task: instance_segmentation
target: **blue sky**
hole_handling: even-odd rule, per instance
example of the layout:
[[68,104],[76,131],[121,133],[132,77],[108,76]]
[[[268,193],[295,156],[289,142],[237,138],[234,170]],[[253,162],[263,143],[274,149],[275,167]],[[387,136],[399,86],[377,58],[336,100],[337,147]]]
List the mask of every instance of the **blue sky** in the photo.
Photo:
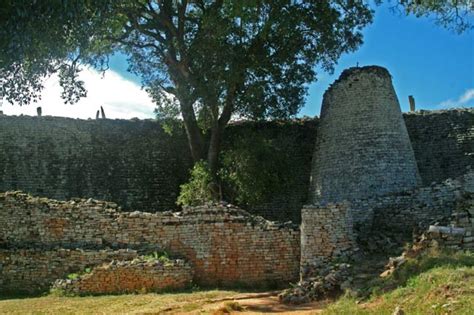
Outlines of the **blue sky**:
[[[418,18],[391,12],[386,5],[376,10],[373,24],[363,30],[364,43],[356,52],[343,55],[335,69],[334,74],[319,72],[318,81],[310,85],[305,105],[299,114],[311,116],[319,115],[323,93],[345,68],[357,65],[378,65],[386,67],[392,75],[395,88],[403,111],[408,111],[408,95],[414,95],[416,101],[417,109],[440,109],[448,107],[474,107],[474,32],[459,34],[436,25],[431,18]],[[126,72],[126,60],[122,55],[111,58],[111,68],[130,80],[140,82],[138,78]],[[469,100],[462,103],[458,101],[464,95],[468,94],[465,98],[469,99],[469,91],[472,95]]]
[[[310,85],[306,104],[301,113],[310,116],[319,115],[320,107],[323,93],[345,68],[357,65],[378,65],[386,67],[392,75],[394,85],[403,111],[408,111],[408,95],[414,95],[418,109],[439,109],[450,106],[474,107],[474,36],[474,32],[458,34],[443,28],[434,24],[433,19],[408,17],[393,13],[386,7],[381,7],[376,12],[373,23],[364,30],[364,44],[354,53],[344,55],[340,60],[333,75],[321,73],[317,82]],[[472,97],[462,104],[457,101],[467,93]]]
[[[392,75],[395,88],[403,111],[408,111],[408,95],[414,95],[418,109],[440,109],[452,107],[474,107],[474,30],[468,33],[458,34],[437,25],[429,18],[406,17],[389,11],[387,6],[377,8],[373,24],[364,29],[364,44],[355,52],[342,56],[332,75],[322,72],[318,73],[318,81],[309,86],[306,102],[299,116],[312,116],[319,115],[323,93],[345,68],[354,66],[377,65],[386,67]],[[92,69],[86,69],[82,77],[89,92],[87,97],[74,106],[64,105],[59,96],[60,90],[57,77],[53,77],[45,84],[46,88],[43,94],[43,99],[38,105],[43,107],[43,115],[50,115],[84,118],[95,117],[95,111],[103,105],[109,118],[153,118],[154,105],[144,91],[140,89],[140,79],[127,72],[127,64],[125,56],[117,55],[110,59],[110,71],[103,77]],[[36,115],[36,106],[4,106],[5,114],[19,114]]]

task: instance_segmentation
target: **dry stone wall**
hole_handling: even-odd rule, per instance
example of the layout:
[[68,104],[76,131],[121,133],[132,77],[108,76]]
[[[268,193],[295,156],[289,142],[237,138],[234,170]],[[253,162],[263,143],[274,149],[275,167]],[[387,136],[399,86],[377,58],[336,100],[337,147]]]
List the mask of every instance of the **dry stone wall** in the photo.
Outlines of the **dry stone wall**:
[[[35,195],[64,200],[77,197],[114,201],[126,210],[161,211],[174,209],[180,185],[187,180],[191,160],[184,133],[178,130],[171,135],[164,133],[160,125],[154,121],[122,120],[80,120],[54,117],[0,116],[0,191],[20,189]],[[264,199],[260,204],[244,205],[251,212],[274,220],[299,222],[301,208],[307,201],[312,156],[316,140],[318,120],[301,123],[245,123],[231,126],[226,130],[224,148],[230,148],[258,134],[276,145],[271,155],[278,154],[288,158],[288,163],[284,163],[294,177],[291,183],[283,177],[280,181],[281,187],[267,192]],[[425,185],[460,176],[465,173],[466,167],[474,165],[474,109],[440,111],[420,111],[403,115],[415,154],[420,174]]]
[[53,289],[58,289],[70,294],[79,295],[112,294],[159,292],[165,290],[171,290],[182,289],[190,286],[193,278],[193,268],[182,260],[170,260],[166,262],[161,262],[158,260],[148,260],[141,258],[137,258],[131,261],[115,261],[93,268],[90,272],[78,276],[74,279],[66,279],[58,280],[53,284]]
[[115,201],[126,209],[139,209],[145,211],[152,211],[173,209],[179,192],[179,185],[186,181],[191,163],[188,146],[183,131],[177,130],[173,136],[166,134],[158,123],[147,120],[142,121],[110,120],[84,120],[52,117],[0,116],[0,191],[15,190],[22,190],[38,196],[65,200],[75,197],[92,198]]
[[[474,194],[472,198],[468,199],[458,202],[458,203],[454,212],[447,220],[447,226],[436,230],[436,226],[430,226],[430,229],[422,237],[422,238],[426,237],[425,241],[432,243],[435,242],[436,246],[442,247],[446,247],[454,249],[474,250]],[[462,232],[460,233],[452,233],[453,229]]]
[[353,204],[354,211],[365,211],[364,207],[368,207],[373,209],[373,219],[372,228],[387,231],[393,231],[399,233],[409,234],[415,229],[425,230],[429,224],[446,217],[450,216],[456,208],[458,203],[474,196],[474,172],[471,171],[456,179],[449,179],[441,183],[435,184],[399,194],[391,195],[364,201],[361,200]]
[[319,128],[312,168],[310,194],[309,199],[310,203],[327,202],[338,202],[387,194],[415,188],[421,183],[413,151],[390,75],[386,69],[375,66],[352,68],[345,70],[340,77],[324,94]]
[[353,216],[349,203],[332,203],[325,205],[317,205],[305,206],[302,210],[301,239],[301,278],[305,278],[308,273],[313,269],[313,266],[321,266],[321,263],[329,262],[335,259],[349,259],[357,250],[356,238],[353,229]]
[[260,217],[255,217],[235,207],[218,205],[187,209],[179,213],[167,212],[163,213],[127,212],[117,211],[116,204],[91,200],[74,200],[67,202],[32,197],[18,192],[0,193],[0,243],[2,248],[50,248],[54,247],[98,249],[105,248],[127,248],[145,250],[166,250],[171,254],[185,258],[192,263],[195,273],[194,280],[201,285],[219,285],[230,286],[240,284],[259,284],[284,283],[298,278],[300,248],[299,244],[300,236],[298,227],[292,224],[280,224],[267,221]]
[[4,248],[0,250],[0,293],[34,293],[46,291],[51,287],[55,280],[63,278],[72,273],[82,272],[86,269],[98,265],[114,260],[129,260],[137,257],[137,252],[133,250],[112,250],[108,249],[98,250],[64,249],[59,248],[47,250],[41,248],[25,249],[6,249]]
[[434,182],[440,182],[449,178],[455,178],[461,176],[466,173],[466,168],[470,167],[474,169],[474,108],[468,109],[460,109],[433,111],[420,111],[413,113],[408,113],[404,114],[405,121],[410,137],[420,174],[423,180],[423,185],[429,185]]

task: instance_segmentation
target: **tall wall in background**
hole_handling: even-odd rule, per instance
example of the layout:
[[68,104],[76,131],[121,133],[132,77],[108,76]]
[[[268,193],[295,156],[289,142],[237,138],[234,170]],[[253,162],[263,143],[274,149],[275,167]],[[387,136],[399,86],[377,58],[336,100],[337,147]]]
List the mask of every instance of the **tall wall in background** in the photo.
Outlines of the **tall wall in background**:
[[186,180],[191,162],[185,137],[179,134],[173,136],[167,135],[157,123],[150,121],[104,120],[79,120],[64,118],[42,117],[14,117],[0,116],[0,191],[15,190],[23,190],[35,195],[65,200],[74,197],[92,197],[97,199],[115,201],[126,209],[159,210],[174,208],[178,192],[178,186]]
[[436,111],[421,111],[414,113],[408,113],[404,115],[406,125],[409,132],[413,148],[416,158],[420,174],[423,180],[423,185],[429,185],[433,182],[439,182],[448,178],[455,178],[461,176],[466,173],[466,168],[470,166],[474,170],[474,108],[469,109]]
[[[65,118],[0,116],[0,191],[23,190],[36,195],[59,199],[68,199],[72,197],[89,197],[116,202],[125,209],[149,211],[161,211],[175,208],[175,201],[179,191],[179,186],[188,179],[188,169],[192,165],[184,133],[177,131],[171,135],[166,134],[158,123],[150,121],[102,120],[78,120]],[[293,122],[247,123],[230,126],[226,131],[224,149],[241,147],[243,143],[252,146],[257,135],[271,148],[264,152],[264,156],[254,156],[255,160],[271,162],[276,156],[281,157],[280,162],[289,168],[286,174],[292,174],[291,178],[284,173],[277,179],[282,185],[265,191],[261,203],[242,206],[251,212],[270,219],[299,221],[301,208],[307,201],[312,154],[314,149],[318,119],[304,122]],[[463,175],[467,166],[474,166],[474,109],[422,112],[404,114],[406,124],[422,179],[425,184]]]

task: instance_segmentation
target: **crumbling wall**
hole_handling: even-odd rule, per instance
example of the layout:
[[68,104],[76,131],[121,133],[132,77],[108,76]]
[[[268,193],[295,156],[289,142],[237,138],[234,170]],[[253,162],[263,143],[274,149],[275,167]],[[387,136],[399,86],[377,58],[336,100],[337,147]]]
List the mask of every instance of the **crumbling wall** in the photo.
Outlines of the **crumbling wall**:
[[0,194],[0,245],[4,248],[14,247],[21,248],[49,248],[53,247],[98,249],[105,248],[160,249],[184,258],[191,262],[195,270],[194,280],[201,285],[218,285],[231,286],[239,284],[273,284],[289,282],[297,278],[299,268],[300,234],[297,226],[290,224],[278,224],[250,215],[246,212],[237,208],[218,205],[187,209],[179,213],[170,213],[121,212],[116,210],[116,204],[91,200],[75,200],[67,202],[32,197],[22,193],[12,192]]
[[192,266],[182,260],[169,260],[165,262],[161,262],[158,260],[147,260],[142,257],[129,261],[113,261],[94,268],[88,272],[81,275],[77,275],[75,279],[63,279],[55,281],[52,289],[57,289],[70,294],[80,295],[101,294],[113,294],[136,293],[159,292],[165,290],[172,290],[181,289],[191,286],[193,275],[193,270]]
[[315,205],[305,206],[302,210],[301,239],[301,277],[304,278],[307,270],[311,270],[313,265],[319,265],[323,262],[329,262],[335,259],[349,259],[357,250],[356,238],[353,229],[353,216],[349,203],[332,203],[325,205]]
[[404,234],[411,234],[414,229],[426,229],[429,224],[451,215],[459,202],[474,195],[474,172],[468,172],[463,176],[453,179],[449,179],[444,182],[425,187],[420,188],[400,194],[390,195],[370,200],[360,200],[352,206],[356,211],[362,207],[368,207],[373,209],[374,217],[372,227],[379,230],[392,231]]
[[136,250],[114,250],[108,249],[96,250],[64,249],[58,248],[49,250],[40,248],[20,249],[11,248],[7,249],[0,249],[0,293],[36,293],[49,290],[55,280],[65,278],[68,274],[82,272],[87,268],[114,260],[129,260],[138,256]]

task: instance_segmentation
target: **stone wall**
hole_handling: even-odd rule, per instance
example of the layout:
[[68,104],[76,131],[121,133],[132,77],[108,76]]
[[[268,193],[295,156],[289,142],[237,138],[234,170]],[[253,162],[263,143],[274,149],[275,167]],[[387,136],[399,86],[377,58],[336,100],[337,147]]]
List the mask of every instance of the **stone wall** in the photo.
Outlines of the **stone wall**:
[[[191,163],[184,132],[177,130],[171,135],[164,133],[160,125],[154,121],[94,120],[83,120],[53,117],[0,116],[0,191],[21,189],[35,195],[65,200],[75,197],[91,198],[114,201],[125,210],[161,211],[174,209],[180,185],[186,181]],[[291,180],[283,173],[279,182],[280,186],[268,189],[260,203],[241,205],[252,213],[262,215],[268,219],[299,222],[301,208],[307,201],[312,156],[316,139],[317,120],[303,122],[288,122],[246,123],[229,126],[224,137],[224,149],[232,148],[258,135],[273,145],[267,156],[255,156],[256,160],[272,161],[274,156],[280,156],[291,175]],[[421,112],[403,114],[411,140],[421,177],[426,185],[462,175],[468,165],[474,165],[474,109]]]
[[313,161],[309,203],[328,202],[338,202],[387,194],[412,189],[421,183],[414,154],[389,72],[385,68],[371,66],[346,69],[324,94],[320,122]]
[[[448,219],[447,222],[440,222],[443,223],[447,223],[447,226],[436,230],[436,226],[430,226],[430,229],[422,236],[422,242],[427,241],[431,243],[435,242],[436,246],[442,247],[446,247],[454,249],[474,250],[474,198],[469,198],[458,203],[454,212]],[[455,230],[463,232],[457,234],[451,232]]]
[[466,171],[466,167],[474,167],[474,108],[468,109],[459,109],[436,111],[418,111],[414,113],[406,113],[404,116],[417,162],[420,174],[423,180],[423,185],[429,185],[433,182],[440,182],[449,178],[455,178],[463,175]]
[[151,121],[101,120],[84,120],[52,117],[0,116],[0,191],[15,190],[23,190],[35,195],[64,200],[76,197],[92,198],[115,201],[126,209],[139,209],[145,211],[167,210],[175,208],[179,185],[188,179],[188,169],[191,165],[188,146],[183,132],[178,130],[173,136],[166,134],[158,123]]
[[402,194],[387,196],[364,201],[359,201],[353,205],[354,211],[361,208],[363,204],[367,205],[373,209],[374,216],[372,225],[374,229],[389,231],[408,234],[417,228],[425,229],[431,223],[451,215],[459,202],[474,195],[474,172],[470,172],[456,179],[449,179],[444,182],[406,192]]
[[0,249],[0,293],[35,293],[49,290],[55,280],[65,278],[68,274],[81,272],[88,268],[116,259],[121,260],[129,260],[137,257],[137,252],[133,250],[112,250],[108,249],[98,250],[64,249],[52,249],[48,250],[38,248],[34,249]]
[[191,262],[195,270],[195,281],[201,285],[222,285],[283,283],[297,279],[299,267],[300,234],[297,226],[290,224],[278,224],[253,216],[242,210],[231,206],[207,206],[184,210],[179,213],[163,212],[165,213],[121,212],[116,210],[116,204],[91,200],[74,200],[67,202],[31,197],[25,194],[13,192],[0,194],[0,245],[4,248],[49,248],[53,247],[98,249],[103,248],[123,248],[157,250],[166,250],[171,254],[185,258]]
[[[56,117],[0,116],[0,191],[21,190],[37,196],[65,200],[77,197],[114,201],[125,210],[137,210],[151,212],[177,209],[175,202],[179,192],[179,186],[187,181],[192,163],[184,130],[174,130],[171,135],[164,132],[160,124],[150,120],[82,120]],[[276,173],[270,164],[267,170],[262,163],[263,170],[278,176],[277,184],[266,189],[258,202],[242,204],[250,213],[261,215],[268,219],[284,221],[289,220],[299,221],[301,207],[305,202],[308,189],[312,154],[316,133],[317,119],[291,122],[241,123],[228,126],[224,137],[223,150],[237,149],[257,135],[269,147],[264,153],[270,156],[279,156],[282,166]],[[251,149],[248,153],[258,161],[263,158]]]
[[182,260],[169,260],[165,262],[161,262],[158,260],[147,260],[142,257],[129,261],[113,261],[91,269],[90,272],[79,275],[74,279],[67,279],[57,280],[54,284],[53,288],[58,289],[70,294],[79,295],[112,294],[137,293],[158,292],[166,290],[171,290],[182,289],[190,286],[193,278],[193,268]]
[[349,203],[331,203],[326,205],[317,205],[305,206],[302,210],[301,239],[301,277],[304,278],[306,273],[306,269],[311,270],[313,265],[319,265],[323,262],[329,262],[335,259],[349,259],[353,253],[357,251],[356,239],[353,230],[353,216]]

